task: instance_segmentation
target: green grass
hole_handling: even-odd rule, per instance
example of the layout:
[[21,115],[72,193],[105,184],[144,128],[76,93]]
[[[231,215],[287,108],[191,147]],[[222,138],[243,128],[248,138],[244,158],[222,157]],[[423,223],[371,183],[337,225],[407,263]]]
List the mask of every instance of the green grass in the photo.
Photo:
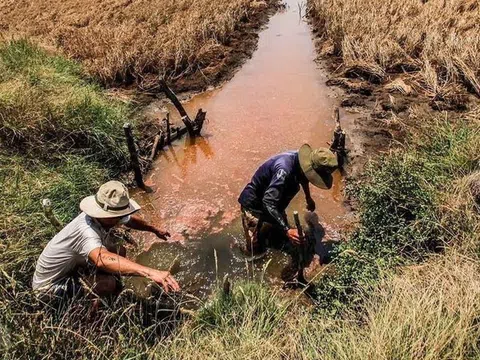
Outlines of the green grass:
[[[477,121],[459,116],[452,119],[423,115],[415,128],[411,130],[411,136],[402,149],[372,162],[366,167],[363,179],[350,187],[351,194],[358,202],[359,225],[346,242],[335,249],[337,256],[333,266],[334,270],[320,280],[317,290],[320,308],[335,313],[352,306],[381,278],[381,273],[400,265],[422,262],[432,253],[439,252],[447,246],[458,242],[463,233],[472,231],[472,227],[467,224],[458,227],[452,233],[453,223],[445,225],[443,219],[446,215],[445,203],[449,193],[453,192],[456,182],[480,169],[479,159],[480,149],[480,128]],[[460,224],[461,217],[453,222]]]
[[[46,316],[31,292],[30,287],[35,261],[48,240],[55,234],[55,230],[44,217],[41,204],[42,198],[48,198],[52,201],[55,213],[65,224],[79,213],[79,203],[82,198],[93,193],[99,185],[127,168],[128,162],[122,126],[127,119],[132,120],[132,109],[123,103],[109,98],[93,80],[84,77],[81,66],[60,56],[52,55],[25,40],[0,43],[0,184],[0,212],[2,216],[0,223],[0,305],[4,310],[0,317],[0,358],[35,358],[43,353],[59,357],[64,353],[76,354],[75,348],[82,347],[82,321],[75,325],[64,313],[60,322]],[[73,342],[57,351],[50,348],[55,341],[74,339],[79,336],[78,343]],[[80,315],[74,318],[87,319],[88,305],[75,311]],[[56,330],[49,330],[44,327],[62,327],[63,322],[66,328],[61,337]]]
[[8,43],[0,44],[0,136],[3,148],[37,158],[41,158],[51,162],[53,158],[66,153],[80,155],[99,163],[110,171],[118,172],[125,168],[127,154],[123,141],[122,125],[131,115],[131,110],[126,105],[109,99],[95,83],[82,77],[81,67],[76,63],[59,56],[53,56],[25,40],[21,40]]
[[100,88],[90,80],[83,77],[81,67],[76,63],[61,57],[50,55],[43,50],[24,40],[0,44],[0,178],[2,182],[0,208],[2,215],[0,230],[0,267],[9,271],[16,268],[23,261],[32,262],[53,233],[42,214],[41,199],[50,198],[59,217],[66,223],[78,213],[78,203],[81,198],[93,192],[103,181],[125,169],[128,164],[122,131],[122,125],[132,111],[128,106],[108,98]]

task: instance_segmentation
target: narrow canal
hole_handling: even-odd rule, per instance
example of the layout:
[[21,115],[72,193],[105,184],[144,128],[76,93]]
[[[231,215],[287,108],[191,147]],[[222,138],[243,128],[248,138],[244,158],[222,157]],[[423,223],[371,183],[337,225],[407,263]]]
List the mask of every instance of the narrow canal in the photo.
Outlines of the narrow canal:
[[[316,54],[309,25],[302,18],[305,8],[295,0],[288,0],[286,9],[272,16],[267,27],[260,34],[258,48],[251,59],[247,61],[231,80],[218,89],[195,96],[184,106],[192,116],[200,107],[207,111],[208,122],[203,129],[203,137],[192,140],[187,138],[177,142],[160,155],[147,179],[155,191],[149,194],[141,193],[134,194],[143,207],[144,216],[168,229],[172,236],[169,242],[154,243],[136,259],[140,262],[161,269],[168,268],[177,256],[180,266],[175,276],[184,289],[201,295],[209,292],[216,281],[228,273],[234,278],[252,277],[252,266],[248,271],[245,261],[235,244],[242,234],[238,196],[259,165],[272,155],[286,150],[297,149],[306,141],[314,147],[325,146],[332,136],[334,125],[332,114],[337,102],[331,90],[325,85],[326,77],[315,61]],[[317,212],[322,223],[334,229],[341,225],[345,212],[342,202],[342,179],[337,171],[333,188],[329,191],[313,189],[312,195],[317,205]],[[265,274],[267,281],[278,282],[281,270],[287,261],[286,255],[272,250],[266,258],[253,265],[253,272],[257,274],[268,264]],[[301,191],[287,210],[290,220],[293,209],[303,212],[305,207],[303,194]],[[165,109],[158,103],[153,103],[148,109],[162,119]],[[154,238],[145,236],[145,244],[152,244]],[[176,114],[175,108],[169,108],[171,115]]]

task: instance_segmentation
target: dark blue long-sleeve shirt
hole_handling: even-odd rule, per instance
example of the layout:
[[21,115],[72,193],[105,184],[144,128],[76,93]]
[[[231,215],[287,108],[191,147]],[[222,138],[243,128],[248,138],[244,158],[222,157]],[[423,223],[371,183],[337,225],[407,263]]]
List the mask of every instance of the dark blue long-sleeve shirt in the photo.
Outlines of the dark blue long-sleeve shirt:
[[251,181],[243,190],[238,200],[241,205],[247,209],[264,215],[268,218],[271,218],[287,231],[288,225],[285,220],[283,214],[288,205],[300,189],[299,181],[300,167],[298,156],[298,151],[291,151],[279,154],[269,159],[257,169]]

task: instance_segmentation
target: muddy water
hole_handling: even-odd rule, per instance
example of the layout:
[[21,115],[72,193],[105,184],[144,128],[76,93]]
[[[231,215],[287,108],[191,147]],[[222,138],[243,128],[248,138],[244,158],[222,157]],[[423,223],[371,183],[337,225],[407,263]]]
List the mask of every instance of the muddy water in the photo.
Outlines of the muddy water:
[[[196,96],[184,105],[192,117],[198,108],[206,109],[208,121],[203,130],[203,137],[192,140],[187,138],[176,143],[160,155],[147,179],[155,191],[150,194],[134,194],[143,206],[144,216],[168,229],[172,235],[171,242],[155,244],[137,258],[139,262],[159,268],[167,268],[178,255],[181,265],[176,277],[189,291],[208,292],[215,280],[228,273],[235,277],[247,277],[245,261],[233,244],[242,236],[238,196],[259,165],[270,156],[286,150],[297,149],[306,141],[313,146],[325,146],[331,138],[334,125],[332,116],[336,101],[331,92],[325,85],[326,77],[314,62],[315,51],[309,27],[300,17],[297,0],[287,1],[287,9],[274,15],[265,30],[260,33],[258,48],[251,59],[221,88]],[[322,222],[335,228],[341,224],[345,212],[341,194],[342,182],[339,174],[335,174],[335,181],[332,191],[313,190],[312,195],[317,204],[317,212]],[[271,252],[266,259],[255,264],[253,269],[258,274],[267,263],[266,277],[272,281],[278,280],[281,269],[288,259],[280,252]],[[168,109],[174,118],[176,111],[172,108],[165,109],[160,103],[153,103],[148,110],[160,119]],[[289,216],[294,209],[302,211],[305,206],[302,191],[289,207]],[[145,242],[149,245],[154,239],[146,235]]]

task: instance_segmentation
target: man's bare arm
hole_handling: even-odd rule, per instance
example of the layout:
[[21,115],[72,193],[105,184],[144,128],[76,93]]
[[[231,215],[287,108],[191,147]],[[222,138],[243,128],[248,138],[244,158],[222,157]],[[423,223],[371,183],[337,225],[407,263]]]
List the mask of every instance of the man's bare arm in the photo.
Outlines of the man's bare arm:
[[309,184],[309,182],[301,182],[301,185],[304,192],[307,205],[307,210],[311,211],[315,211],[316,205],[314,201],[311,196]]
[[136,215],[131,215],[130,219],[125,225],[130,228],[135,230],[151,232],[155,234],[158,237],[162,239],[167,240],[169,236],[170,238],[170,233],[148,223],[140,217]]
[[126,275],[135,275],[149,278],[162,286],[167,293],[170,290],[177,291],[181,289],[178,284],[168,271],[162,271],[147,267],[134,262],[114,253],[110,252],[103,247],[99,247],[91,251],[88,259],[100,269],[106,272],[115,274]]

